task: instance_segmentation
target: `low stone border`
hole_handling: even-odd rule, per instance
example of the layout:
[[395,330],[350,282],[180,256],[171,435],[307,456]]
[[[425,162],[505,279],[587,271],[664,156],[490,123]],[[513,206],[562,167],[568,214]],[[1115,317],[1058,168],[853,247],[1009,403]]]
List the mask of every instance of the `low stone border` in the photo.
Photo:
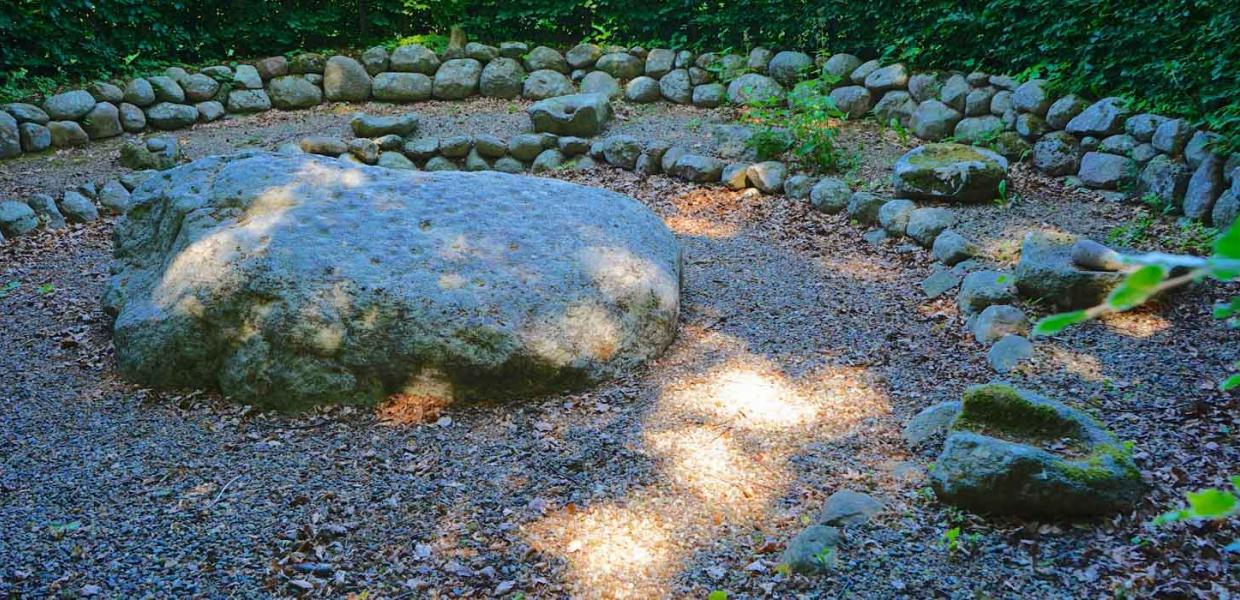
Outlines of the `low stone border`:
[[538,100],[580,92],[601,93],[633,103],[664,101],[706,107],[786,98],[789,90],[817,68],[840,79],[830,94],[840,108],[855,119],[872,114],[885,124],[897,123],[925,141],[953,140],[992,147],[1012,159],[1031,154],[1034,166],[1048,174],[1068,177],[1115,200],[1149,195],[1191,217],[1225,227],[1240,210],[1235,182],[1240,155],[1220,156],[1208,150],[1217,135],[1193,129],[1187,121],[1150,114],[1130,114],[1118,97],[1091,102],[1075,94],[1055,98],[1042,79],[1018,83],[1012,77],[982,73],[912,72],[902,63],[886,65],[845,54],[812,56],[802,52],[754,48],[748,56],[582,44],[565,51],[513,41],[494,46],[474,42],[438,54],[420,45],[406,45],[390,52],[378,46],[362,53],[360,59],[314,54],[267,58],[248,64],[210,66],[193,73],[175,66],[158,75],[117,84],[102,82],[47,98],[43,105],[9,104],[0,113],[0,158],[150,130],[174,130],[218,119],[227,114],[300,109],[327,102],[456,100],[475,95]]

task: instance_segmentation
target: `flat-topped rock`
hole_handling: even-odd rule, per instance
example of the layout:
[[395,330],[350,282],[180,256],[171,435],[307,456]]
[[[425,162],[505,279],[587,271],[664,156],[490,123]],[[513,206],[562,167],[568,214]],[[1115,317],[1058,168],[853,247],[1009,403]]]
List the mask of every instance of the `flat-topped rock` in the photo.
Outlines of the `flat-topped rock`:
[[105,297],[122,374],[143,386],[213,388],[238,401],[296,410],[317,403],[371,404],[393,394],[437,400],[518,398],[576,388],[623,373],[662,352],[674,336],[679,305],[680,253],[675,238],[656,215],[628,196],[554,180],[496,173],[429,173],[355,165],[319,155],[244,154],[204,158],[147,180],[133,192],[130,212],[115,227],[117,270]]
[[[1014,273],[1018,290],[1025,297],[1038,298],[1060,309],[1071,310],[1091,307],[1102,303],[1110,292],[1121,283],[1126,273],[1083,266],[1073,257],[1084,258],[1076,236],[1064,233],[1036,231],[1027,234],[1022,244],[1019,262]],[[1113,262],[1114,257],[1106,256],[1097,259]]]
[[902,156],[894,165],[894,182],[896,195],[913,199],[938,200],[966,203],[991,201],[998,196],[1000,183],[1007,177],[1008,160],[988,149],[951,143],[934,143],[917,147]]
[[612,111],[609,99],[606,94],[574,94],[545,99],[531,105],[527,110],[536,132],[545,132],[560,135],[583,137],[592,137],[601,132],[612,117]]

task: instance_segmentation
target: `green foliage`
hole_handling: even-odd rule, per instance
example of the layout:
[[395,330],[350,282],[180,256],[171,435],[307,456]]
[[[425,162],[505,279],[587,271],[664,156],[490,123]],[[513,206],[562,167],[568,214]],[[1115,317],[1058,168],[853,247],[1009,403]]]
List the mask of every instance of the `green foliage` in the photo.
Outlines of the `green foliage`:
[[769,160],[789,152],[801,167],[814,172],[837,170],[843,161],[835,145],[839,122],[845,117],[829,96],[830,88],[839,79],[825,74],[817,78],[801,82],[791,92],[786,103],[773,101],[751,108],[748,116],[760,127],[746,143],[761,160]]
[[721,590],[714,590],[707,595],[707,600],[728,600],[728,592]]
[[960,544],[959,537],[961,533],[961,527],[954,527],[944,532],[942,538],[942,545],[948,552],[953,554],[960,549]]
[[[1187,505],[1179,509],[1162,514],[1154,519],[1153,525],[1162,526],[1172,523],[1191,520],[1210,520],[1217,521],[1226,520],[1240,515],[1240,476],[1231,476],[1232,490],[1209,488],[1186,494]],[[1235,540],[1226,548],[1232,552],[1240,552],[1240,540]]]

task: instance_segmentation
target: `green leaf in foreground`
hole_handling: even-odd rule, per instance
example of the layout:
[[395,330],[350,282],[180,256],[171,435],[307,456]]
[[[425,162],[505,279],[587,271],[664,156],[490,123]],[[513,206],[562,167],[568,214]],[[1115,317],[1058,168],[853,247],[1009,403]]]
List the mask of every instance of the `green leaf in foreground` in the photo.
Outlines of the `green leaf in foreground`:
[[1167,271],[1163,265],[1145,265],[1128,275],[1118,288],[1112,291],[1107,300],[1107,305],[1116,310],[1127,310],[1144,303],[1157,291],[1158,286],[1165,278]]
[[11,280],[0,287],[0,299],[8,295],[15,290],[21,285],[20,281],[16,280]]
[[1220,383],[1220,391],[1229,391],[1240,387],[1240,374],[1233,374]]
[[1039,320],[1033,330],[1033,334],[1041,336],[1056,334],[1068,327],[1075,324],[1088,320],[1089,316],[1085,310],[1078,310],[1069,312],[1050,315]]
[[714,590],[708,595],[707,600],[727,600],[728,596],[727,592],[722,590]]
[[1227,516],[1237,509],[1237,498],[1233,493],[1218,489],[1208,488],[1197,492],[1191,492],[1186,495],[1192,516],[1207,519],[1215,519]]

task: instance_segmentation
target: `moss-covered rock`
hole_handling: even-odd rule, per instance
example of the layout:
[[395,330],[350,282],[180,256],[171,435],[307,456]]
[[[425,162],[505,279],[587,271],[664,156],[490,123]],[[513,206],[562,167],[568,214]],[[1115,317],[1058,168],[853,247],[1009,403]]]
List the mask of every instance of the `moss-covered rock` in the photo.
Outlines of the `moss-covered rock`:
[[994,383],[970,387],[962,398],[961,411],[951,426],[948,437],[931,473],[931,485],[940,499],[979,512],[1055,518],[1104,514],[1127,509],[1139,500],[1145,487],[1128,449],[1085,413],[1027,391],[1004,384]]
[[925,144],[908,152],[895,162],[893,179],[897,196],[914,199],[941,200],[957,202],[984,202],[998,197],[1000,183],[1006,179],[1008,164],[1007,160],[995,152],[983,148],[951,143]]

